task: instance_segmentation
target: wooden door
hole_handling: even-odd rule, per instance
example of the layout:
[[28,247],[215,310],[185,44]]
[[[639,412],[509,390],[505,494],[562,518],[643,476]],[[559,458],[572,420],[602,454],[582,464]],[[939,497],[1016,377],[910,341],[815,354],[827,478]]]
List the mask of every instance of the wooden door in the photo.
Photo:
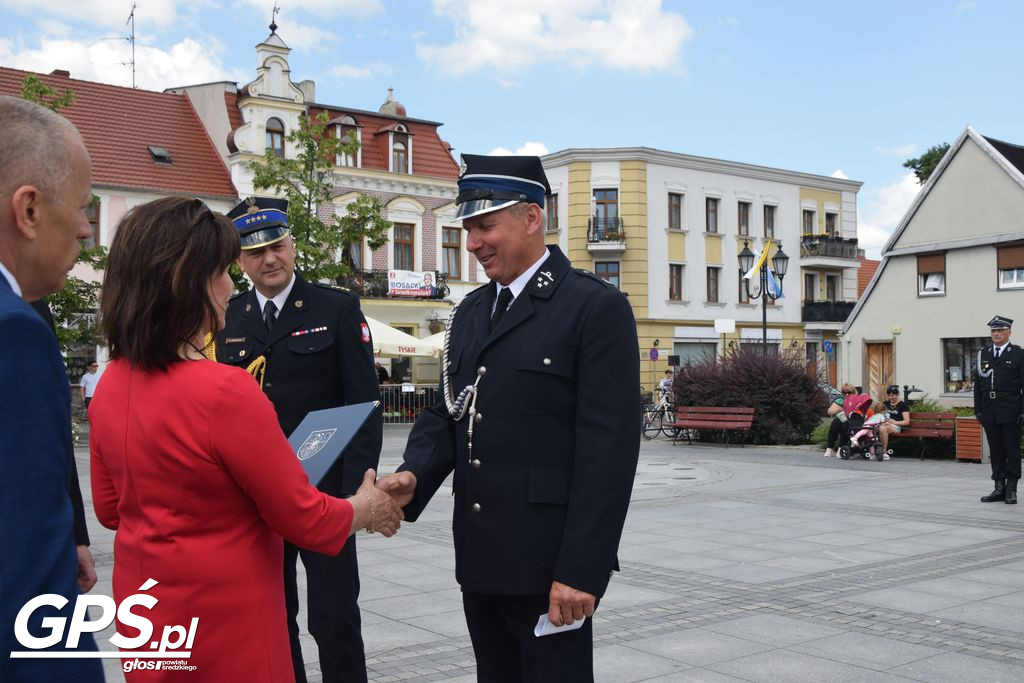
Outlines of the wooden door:
[[884,396],[886,387],[893,382],[894,376],[892,342],[867,343],[865,364],[866,374],[866,383],[864,390],[876,399]]

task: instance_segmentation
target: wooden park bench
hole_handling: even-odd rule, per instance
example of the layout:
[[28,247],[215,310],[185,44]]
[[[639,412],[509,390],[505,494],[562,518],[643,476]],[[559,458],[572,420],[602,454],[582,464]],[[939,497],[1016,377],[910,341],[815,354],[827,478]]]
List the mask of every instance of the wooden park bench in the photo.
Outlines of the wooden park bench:
[[749,407],[677,406],[675,420],[670,426],[676,429],[673,444],[679,439],[681,434],[685,429],[688,442],[692,444],[692,430],[747,431],[752,427],[754,416],[754,408]]
[[924,439],[934,439],[948,441],[952,441],[955,433],[956,413],[952,412],[929,413],[921,412],[910,412],[910,425],[903,427],[899,433],[889,434],[890,444],[892,439],[917,438],[921,446],[920,458],[924,459],[928,442]]

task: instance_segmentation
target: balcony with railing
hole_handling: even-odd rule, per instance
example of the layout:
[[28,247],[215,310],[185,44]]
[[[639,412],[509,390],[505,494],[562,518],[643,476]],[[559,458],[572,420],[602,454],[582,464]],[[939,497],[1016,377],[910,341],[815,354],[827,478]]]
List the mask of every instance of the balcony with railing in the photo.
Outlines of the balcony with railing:
[[588,222],[588,252],[623,252],[626,247],[626,240],[623,221],[621,217],[606,217],[592,216]]
[[802,322],[807,323],[817,322],[840,323],[845,321],[855,306],[857,302],[835,301],[804,301],[802,305]]
[[356,271],[348,275],[338,277],[337,282],[340,286],[345,287],[358,294],[363,298],[381,298],[434,300],[446,298],[450,293],[447,284],[447,275],[442,272],[434,272],[434,285],[430,296],[391,296],[390,291],[388,271],[375,271]]
[[809,259],[815,259],[830,260],[839,259],[856,261],[858,252],[858,240],[854,238],[845,238],[828,234],[822,234],[816,235],[806,234],[801,237],[801,265],[814,265],[805,262]]

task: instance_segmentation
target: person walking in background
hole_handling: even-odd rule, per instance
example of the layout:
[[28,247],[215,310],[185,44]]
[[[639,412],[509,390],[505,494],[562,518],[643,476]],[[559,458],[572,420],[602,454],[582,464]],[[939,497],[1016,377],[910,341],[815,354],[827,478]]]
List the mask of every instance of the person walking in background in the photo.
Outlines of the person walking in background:
[[[0,467],[0,547],[4,548],[0,571],[0,680],[45,683],[59,681],[66,683],[103,681],[103,671],[98,659],[13,658],[10,653],[29,649],[16,638],[12,624],[27,601],[40,595],[55,594],[68,602],[62,609],[43,605],[32,612],[25,629],[30,636],[41,639],[52,634],[51,621],[71,618],[79,592],[77,582],[80,565],[73,534],[71,441],[70,387],[54,333],[29,303],[61,289],[79,253],[80,241],[91,234],[85,211],[92,201],[89,156],[79,133],[69,121],[41,106],[16,98],[0,96],[0,283]],[[88,631],[80,637],[77,651],[96,651],[95,641]],[[65,635],[48,650],[67,650]]]
[[981,498],[981,502],[1003,501],[1007,504],[1017,504],[1017,485],[1021,475],[1021,431],[1024,419],[1024,349],[1010,342],[1012,319],[997,315],[988,322],[992,344],[978,351],[977,365],[974,375],[974,405],[976,414],[984,429],[990,450],[990,460],[994,490]]
[[87,410],[92,399],[100,376],[98,372],[98,363],[94,360],[89,363],[87,371],[82,377],[80,381],[80,390],[84,408]]
[[[593,679],[592,617],[617,565],[616,556],[637,466],[640,434],[639,353],[632,309],[623,293],[596,275],[574,269],[557,246],[545,246],[545,196],[550,190],[539,157],[466,155],[457,198],[457,218],[463,219],[467,248],[478,259],[491,282],[469,293],[452,315],[442,369],[443,400],[422,412],[410,433],[400,471],[377,481],[403,504],[408,519],[414,520],[454,469],[456,574],[481,681],[588,681]],[[537,637],[535,630],[569,626],[579,627]]]
[[[232,223],[197,199],[171,197],[140,205],[124,216],[115,231],[102,284],[101,327],[112,356],[92,405],[90,441],[94,506],[100,523],[115,530],[114,600],[119,604],[151,579],[147,594],[160,601],[146,612],[156,633],[198,617],[200,626],[189,661],[202,681],[276,682],[293,680],[285,616],[282,537],[325,554],[336,554],[360,527],[390,535],[397,530],[401,513],[388,496],[375,489],[373,469],[366,470],[356,496],[343,500],[313,488],[279,426],[274,409],[249,373],[205,358],[204,339],[221,327],[234,285],[227,270],[239,254],[239,238]],[[178,680],[180,673],[137,669],[128,680]],[[148,652],[149,641],[134,646]]]
[[[381,399],[374,365],[371,335],[356,295],[348,290],[307,281],[295,271],[296,247],[288,228],[287,200],[253,198],[241,203],[230,212],[241,239],[240,265],[255,287],[231,298],[223,331],[217,337],[217,360],[246,369],[256,363],[264,391],[276,409],[281,430],[290,435],[309,411]],[[360,588],[356,544],[353,538],[335,557],[286,543],[283,567],[294,676],[301,683],[306,680],[297,620],[299,605],[296,570],[298,556],[306,569],[308,626],[318,648],[323,683],[359,683],[367,679],[358,598]],[[382,441],[382,414],[378,407],[319,485],[320,490],[335,496],[354,494],[366,470],[377,467]]]

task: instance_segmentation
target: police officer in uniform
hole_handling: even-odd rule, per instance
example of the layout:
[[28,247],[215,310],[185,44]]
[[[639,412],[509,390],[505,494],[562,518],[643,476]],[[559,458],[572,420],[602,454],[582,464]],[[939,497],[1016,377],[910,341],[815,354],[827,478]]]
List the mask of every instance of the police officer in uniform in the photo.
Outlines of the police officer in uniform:
[[[232,298],[226,313],[226,325],[217,337],[217,360],[249,369],[259,380],[277,412],[282,430],[289,435],[309,411],[380,399],[370,334],[356,295],[340,288],[308,282],[294,272],[295,246],[289,231],[286,200],[260,198],[243,201],[228,214],[239,230],[242,250],[239,263],[255,287]],[[367,680],[358,604],[359,582],[355,538],[351,538],[337,557],[329,557],[285,543],[284,579],[289,632],[296,680],[301,683],[306,680],[297,626],[298,596],[296,581],[296,557],[300,555],[306,570],[308,587],[308,627],[318,646],[323,681],[352,683]],[[317,488],[338,497],[354,494],[367,468],[377,468],[382,441],[382,418],[379,410],[373,414]]]
[[[454,469],[456,578],[462,586],[464,607],[481,681],[587,681],[593,679],[591,619],[613,571],[637,463],[640,437],[639,356],[635,323],[628,301],[618,289],[590,273],[574,269],[558,247],[544,245],[544,200],[549,188],[539,157],[464,156],[456,211],[467,233],[467,249],[476,257],[492,282],[468,294],[451,315],[442,372],[442,401],[423,412],[411,431],[400,470],[377,482],[403,505],[407,520],[414,520]],[[537,637],[534,628],[579,625],[583,627]]]
[[1017,504],[1017,484],[1021,474],[1021,431],[1024,419],[1024,349],[1008,342],[1013,320],[997,315],[989,321],[992,344],[979,351],[974,380],[974,403],[976,414],[985,431],[989,446],[994,490],[979,500],[983,502],[1003,501],[1007,504]]

